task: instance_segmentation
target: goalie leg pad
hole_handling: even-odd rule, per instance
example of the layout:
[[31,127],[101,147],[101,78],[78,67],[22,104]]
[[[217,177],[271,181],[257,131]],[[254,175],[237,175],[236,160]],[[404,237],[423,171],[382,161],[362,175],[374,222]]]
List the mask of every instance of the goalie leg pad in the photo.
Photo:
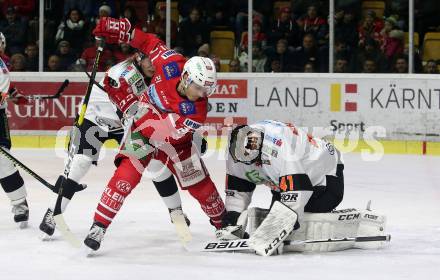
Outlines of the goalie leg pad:
[[[376,214],[370,211],[360,211],[356,209],[345,209],[329,213],[305,213],[304,219],[301,223],[301,228],[293,233],[287,240],[303,240],[336,239],[350,237],[384,235],[385,221],[385,216]],[[344,250],[353,248],[372,249],[381,247],[386,243],[382,241],[374,242],[363,242],[357,243],[353,241],[346,242],[324,243],[307,244],[287,246],[283,247],[285,251],[327,252]]]
[[[358,229],[357,236],[372,236],[385,235],[386,221],[386,216],[377,213],[373,211],[366,210],[361,212],[360,222]],[[378,249],[386,245],[386,241],[378,241],[376,242],[356,242],[354,245],[355,248],[364,249]]]
[[[385,229],[386,217],[371,211],[360,211],[356,209],[346,209],[328,213],[305,213],[302,221],[300,221],[301,227],[293,232],[286,240],[287,241],[326,239],[333,239],[362,236],[370,236],[385,235]],[[368,249],[376,249],[382,247],[387,243],[383,241],[371,242],[362,242],[346,241],[348,242],[328,243],[302,244],[298,245],[287,245],[283,248],[285,252],[293,251],[298,252],[323,252],[344,250],[353,248]],[[249,234],[252,236],[268,214],[269,210],[258,208],[249,208],[248,213]]]
[[275,252],[277,249],[290,234],[293,230],[298,216],[294,211],[282,203],[277,201],[273,205],[268,215],[250,238],[249,241],[249,246],[256,251],[257,254],[264,256],[268,256]]

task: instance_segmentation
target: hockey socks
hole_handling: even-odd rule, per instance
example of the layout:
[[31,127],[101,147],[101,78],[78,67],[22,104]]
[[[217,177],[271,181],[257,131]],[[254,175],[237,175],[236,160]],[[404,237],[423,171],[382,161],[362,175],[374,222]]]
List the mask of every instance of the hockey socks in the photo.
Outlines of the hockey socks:
[[26,191],[24,184],[23,178],[21,176],[18,171],[16,171],[10,175],[1,179],[0,178],[0,183],[6,194],[10,200],[12,205],[17,205],[24,202],[26,199],[27,194]]
[[95,222],[102,224],[105,228],[109,226],[121,207],[125,199],[138,184],[142,176],[128,159],[123,159],[104,191],[96,210],[94,217]]
[[157,190],[168,209],[173,209],[181,207],[181,200],[177,185],[175,180],[173,176],[171,175],[166,179],[160,182],[152,181],[155,186]]
[[225,207],[223,201],[220,196],[215,187],[215,186],[210,177],[207,177],[200,182],[188,188],[188,190],[193,197],[198,200],[202,209],[210,219],[211,224],[220,230],[222,222],[222,218],[225,213]]

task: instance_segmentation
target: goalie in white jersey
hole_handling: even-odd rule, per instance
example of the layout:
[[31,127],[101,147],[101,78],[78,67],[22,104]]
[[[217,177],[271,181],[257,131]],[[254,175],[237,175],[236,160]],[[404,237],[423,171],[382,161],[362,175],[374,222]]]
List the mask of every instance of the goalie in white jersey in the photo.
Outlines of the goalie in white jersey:
[[[104,142],[112,139],[121,143],[126,125],[137,110],[137,101],[148,89],[149,80],[155,72],[148,58],[136,52],[133,57],[123,61],[112,67],[106,72],[106,77],[99,82],[99,86],[93,86],[84,120],[77,137],[71,145],[69,153],[72,153],[66,166],[70,165],[69,177],[66,182],[65,176],[60,175],[55,185],[55,194],[64,180],[62,207],[63,212],[75,193],[82,190],[85,186],[79,184],[80,180],[84,177],[92,164],[96,164],[99,157],[99,152]],[[170,212],[175,211],[182,211],[180,197],[174,177],[168,169],[160,161],[152,160],[148,167],[155,186]],[[123,78],[131,87],[132,92],[123,94],[116,100],[111,100],[104,89],[111,83],[117,83]],[[40,225],[40,230],[49,236],[53,235],[56,223],[53,219],[53,209],[49,208],[46,212]],[[203,139],[197,139],[201,144]],[[185,217],[188,225],[189,220]],[[131,104],[125,107],[124,104]]]
[[248,208],[256,185],[263,184],[271,188],[273,195],[273,202],[278,199],[296,213],[297,218],[293,225],[296,229],[300,227],[304,212],[322,213],[331,211],[337,207],[342,200],[344,191],[343,171],[344,167],[340,152],[330,143],[323,140],[314,138],[302,130],[290,124],[275,121],[265,120],[252,125],[239,126],[231,132],[229,147],[229,156],[227,162],[226,196],[225,205],[227,212],[223,220],[223,229],[217,232],[219,239],[227,239],[235,234],[242,238],[242,233],[236,225],[240,214]]
[[[217,231],[217,237],[222,240],[246,238],[246,226],[249,222],[249,246],[262,255],[269,255],[282,247],[283,241],[342,239],[351,237],[384,235],[386,216],[374,213],[369,209],[362,211],[351,209],[332,211],[342,202],[344,191],[344,166],[341,154],[332,144],[321,139],[315,138],[292,125],[276,121],[266,120],[247,126],[239,126],[232,131],[229,143],[229,156],[227,160],[227,171],[225,207],[227,212],[222,221],[223,228]],[[375,240],[371,242],[360,242],[356,241],[335,243],[327,242],[311,244],[291,245],[287,249],[291,251],[332,251],[353,248],[380,248],[385,242]],[[247,211],[255,186],[263,183],[270,187],[273,195],[271,209],[252,208]]]

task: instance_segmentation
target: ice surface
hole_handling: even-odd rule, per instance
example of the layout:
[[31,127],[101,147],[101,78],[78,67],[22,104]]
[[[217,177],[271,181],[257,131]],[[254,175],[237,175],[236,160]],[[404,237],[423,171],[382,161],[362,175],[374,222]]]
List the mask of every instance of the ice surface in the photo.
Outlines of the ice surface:
[[[145,178],[126,201],[123,208],[109,229],[100,250],[94,257],[86,258],[83,251],[73,248],[56,232],[52,241],[41,242],[38,226],[48,206],[54,204],[54,196],[44,186],[22,171],[27,186],[30,211],[29,228],[20,231],[13,221],[9,203],[4,193],[0,194],[0,279],[107,279],[219,279],[223,280],[236,279],[318,279],[323,280],[340,279],[440,279],[440,157],[400,155],[385,155],[382,160],[374,162],[362,161],[360,154],[347,154],[345,158],[345,198],[339,208],[354,207],[364,207],[369,199],[373,201],[372,208],[388,215],[388,230],[392,235],[392,241],[389,247],[381,250],[352,250],[339,252],[315,254],[293,254],[263,258],[252,254],[236,253],[191,253],[184,250],[178,240],[165,207],[151,182]],[[112,162],[114,151],[109,151],[97,167],[93,167],[83,181],[89,185],[89,189],[77,194],[68,208],[65,217],[73,232],[83,240],[90,226],[97,202],[103,189],[114,170]],[[63,158],[57,156],[54,150],[13,149],[13,154],[44,178],[53,183],[63,169]],[[195,240],[210,240],[214,238],[214,231],[195,200],[182,190],[183,207],[192,222],[191,229]],[[215,155],[206,159],[206,164],[219,190],[224,188],[224,162]],[[253,205],[268,206],[269,190],[261,186],[255,192]]]

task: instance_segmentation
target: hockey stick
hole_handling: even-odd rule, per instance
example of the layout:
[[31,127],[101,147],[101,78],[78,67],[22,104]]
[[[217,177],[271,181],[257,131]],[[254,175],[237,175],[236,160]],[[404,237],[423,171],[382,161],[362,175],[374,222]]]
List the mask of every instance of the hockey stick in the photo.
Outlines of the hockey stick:
[[[239,240],[216,241],[208,242],[197,244],[191,244],[186,247],[189,251],[214,252],[237,251],[252,250],[249,246],[248,239],[237,239]],[[385,235],[381,236],[371,236],[349,237],[334,239],[303,240],[284,241],[284,245],[292,246],[308,244],[327,243],[352,242],[367,242],[382,241],[389,242],[391,239],[391,235]]]
[[[95,85],[100,89],[105,92],[106,92],[106,91],[103,86],[101,86],[98,82],[94,81],[94,85]],[[85,73],[90,80],[91,76],[88,72],[86,72],[85,70]]]
[[0,153],[10,160],[16,165],[23,169],[26,172],[37,180],[45,186],[51,190],[54,191],[55,187],[37,174],[25,165],[20,161],[13,156],[7,151],[4,148],[0,146]]
[[[75,120],[74,127],[71,133],[70,145],[68,153],[68,163],[67,163],[64,171],[64,175],[68,178],[70,172],[70,168],[73,157],[75,153],[75,141],[77,132],[83,123],[84,119],[91,93],[93,85],[95,81],[96,74],[103,49],[104,39],[99,39],[100,44],[97,49],[91,75],[89,81],[85,97],[84,98],[79,115]],[[55,221],[56,226],[66,240],[73,246],[79,248],[81,244],[80,240],[72,233],[70,229],[66,223],[61,210],[62,196],[63,198],[64,182],[68,180],[63,180],[60,187],[54,209],[53,217]]]
[[29,100],[38,100],[51,99],[55,99],[59,98],[69,84],[69,80],[67,78],[61,85],[55,94],[50,96],[44,96],[36,95],[24,96]]

